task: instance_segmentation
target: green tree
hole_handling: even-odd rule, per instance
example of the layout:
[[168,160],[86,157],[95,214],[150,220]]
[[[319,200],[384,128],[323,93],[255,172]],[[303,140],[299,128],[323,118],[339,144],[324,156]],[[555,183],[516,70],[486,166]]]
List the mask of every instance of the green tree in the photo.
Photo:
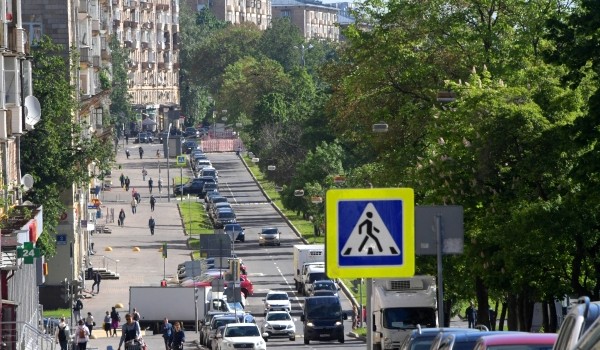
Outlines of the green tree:
[[301,45],[304,45],[304,38],[300,30],[295,24],[291,23],[291,19],[284,17],[279,17],[272,20],[271,25],[262,35],[259,43],[260,51],[269,58],[275,60],[283,67],[285,71],[289,71],[300,64],[301,58]]
[[[94,137],[88,140],[81,138],[81,126],[72,120],[77,106],[74,89],[69,80],[71,69],[68,59],[61,54],[65,50],[62,46],[54,44],[49,37],[44,37],[32,49],[34,63],[33,76],[33,90],[41,105],[42,118],[35,128],[22,137],[21,144],[21,163],[22,171],[32,175],[35,181],[35,186],[24,194],[24,198],[44,207],[44,233],[39,237],[37,245],[42,249],[44,255],[51,256],[55,253],[56,229],[60,215],[65,209],[60,196],[66,191],[70,191],[74,184],[88,183],[89,179],[87,168],[92,161],[97,161],[102,170],[108,169],[110,164],[112,142],[107,143]],[[77,58],[72,62],[79,62]]]
[[128,75],[127,75],[129,60],[128,53],[126,49],[122,47],[116,36],[112,36],[109,46],[111,50],[112,72],[112,87],[110,95],[111,102],[110,109],[110,114],[113,116],[117,132],[117,136],[121,136],[120,133],[124,129],[128,133],[129,126],[129,122],[135,121],[135,114],[132,105],[132,98],[128,91]]

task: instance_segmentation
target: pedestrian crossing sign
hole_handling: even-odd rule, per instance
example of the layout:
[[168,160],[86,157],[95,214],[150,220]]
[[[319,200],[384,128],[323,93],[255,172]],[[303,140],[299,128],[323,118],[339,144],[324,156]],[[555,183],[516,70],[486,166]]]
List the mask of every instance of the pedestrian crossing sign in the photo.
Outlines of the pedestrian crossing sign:
[[409,188],[383,188],[379,189],[335,189],[327,191],[326,200],[326,273],[329,278],[368,278],[413,277],[415,268],[414,233],[414,190]]
[[177,166],[185,166],[186,164],[186,156],[184,155],[178,155],[176,159],[177,159]]

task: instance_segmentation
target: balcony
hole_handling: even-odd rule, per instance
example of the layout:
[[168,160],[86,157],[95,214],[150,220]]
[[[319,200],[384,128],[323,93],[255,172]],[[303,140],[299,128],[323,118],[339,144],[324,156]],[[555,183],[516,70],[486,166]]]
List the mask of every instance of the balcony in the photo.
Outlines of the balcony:
[[152,22],[146,22],[142,24],[142,28],[144,29],[148,29],[150,30],[154,28],[154,23]]
[[153,63],[147,62],[143,62],[142,65],[142,70],[144,71],[148,71],[153,69],[154,67]]
[[149,1],[145,0],[141,0],[143,1],[140,1],[140,6],[142,10],[151,11],[152,9],[153,4]]
[[129,61],[128,64],[128,68],[131,70],[137,70],[138,66],[139,66],[138,62],[134,61]]
[[102,49],[101,52],[101,56],[102,60],[110,60],[111,58],[111,53],[109,49]]
[[15,206],[9,209],[7,215],[0,220],[1,236],[1,249],[0,270],[17,270],[22,260],[23,259],[17,258],[17,248],[26,242],[30,242],[34,243],[42,232],[43,226],[42,213],[42,209],[32,205],[30,206]]
[[98,55],[93,55],[92,58],[92,63],[94,67],[100,68],[101,66],[101,57]]
[[112,0],[112,4],[118,6],[119,4],[119,0]]
[[167,3],[159,3],[161,4],[156,4],[156,8],[157,12],[159,10],[165,11],[169,10],[170,5]]
[[137,28],[138,24],[136,21],[128,20],[123,22],[124,26],[124,27],[135,28]]
[[159,62],[158,65],[158,69],[162,71],[165,71],[166,69],[166,64],[163,62]]
[[89,0],[79,0],[78,13],[89,13],[89,4],[90,6]]
[[90,65],[92,64],[92,49],[89,47],[81,47],[80,50],[80,62],[83,63]]
[[18,53],[22,53],[29,54],[30,50],[29,42],[25,40],[26,36],[26,32],[24,29],[20,28],[13,27],[9,27],[8,30],[9,47],[7,48],[11,51]]
[[96,19],[92,20],[92,33],[95,34],[99,34],[100,32],[100,21],[99,19]]
[[133,9],[131,8],[136,8],[137,6],[138,5],[136,0],[124,0],[123,7],[126,8]]
[[142,40],[141,45],[142,50],[147,50],[149,47],[149,43],[146,41]]
[[178,63],[173,63],[173,70],[179,70],[180,68],[180,64]]

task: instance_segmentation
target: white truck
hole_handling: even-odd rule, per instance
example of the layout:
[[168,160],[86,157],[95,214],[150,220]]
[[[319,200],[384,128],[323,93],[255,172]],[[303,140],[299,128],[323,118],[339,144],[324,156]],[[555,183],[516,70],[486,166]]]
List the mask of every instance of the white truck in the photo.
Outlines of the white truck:
[[312,289],[312,285],[315,281],[324,280],[328,279],[325,270],[325,266],[321,265],[307,264],[302,278],[302,293],[306,296],[311,295]]
[[399,349],[402,342],[409,333],[418,327],[424,328],[437,327],[437,306],[435,278],[431,276],[415,276],[411,278],[379,279],[373,279],[372,310],[373,342],[375,350],[389,349]]
[[211,289],[210,287],[170,287],[148,286],[131,286],[129,296],[129,313],[135,308],[140,314],[140,325],[142,329],[152,329],[155,333],[160,332],[160,328],[165,317],[172,322],[178,321],[191,326],[187,329],[195,329],[195,325],[196,321],[203,320],[206,308],[207,296]]
[[312,245],[294,245],[293,248],[294,279],[295,283],[295,287],[298,292],[302,292],[303,288],[302,281],[303,272],[305,264],[314,263],[320,263],[324,264],[324,260],[325,256],[324,251],[324,244],[314,244]]

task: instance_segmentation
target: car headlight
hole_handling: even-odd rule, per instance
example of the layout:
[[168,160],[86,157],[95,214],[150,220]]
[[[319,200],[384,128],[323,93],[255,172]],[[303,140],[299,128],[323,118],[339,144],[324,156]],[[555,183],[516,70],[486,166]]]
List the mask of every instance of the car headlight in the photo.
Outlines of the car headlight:
[[314,327],[314,324],[313,323],[309,321],[310,322],[307,322],[306,326],[308,327],[312,327],[310,328]]
[[287,325],[286,329],[291,329],[295,326],[292,324],[288,324],[290,325]]
[[342,322],[340,321],[336,321],[335,326],[341,326],[342,324]]
[[266,323],[265,326],[265,328],[270,329],[273,327],[268,323]]
[[265,341],[261,339],[261,340],[258,341],[255,346],[263,346],[265,345]]
[[270,304],[266,304],[265,307],[267,309],[268,309],[272,306]]

